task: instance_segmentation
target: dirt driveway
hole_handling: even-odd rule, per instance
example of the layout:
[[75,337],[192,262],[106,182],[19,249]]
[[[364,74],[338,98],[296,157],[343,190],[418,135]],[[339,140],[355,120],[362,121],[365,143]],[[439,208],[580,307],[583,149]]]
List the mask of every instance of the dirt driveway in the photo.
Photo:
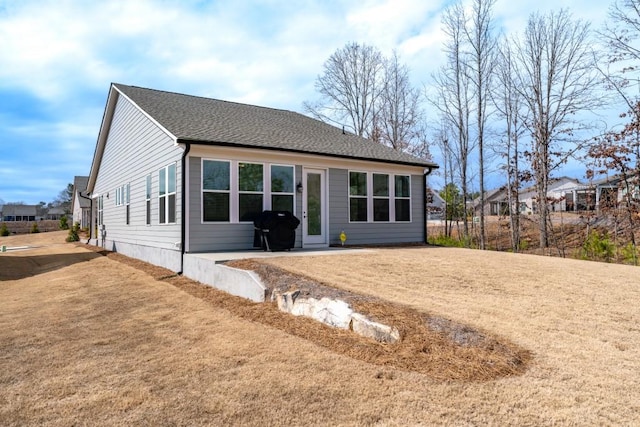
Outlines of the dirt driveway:
[[[533,360],[526,373],[489,381],[443,381],[423,374],[366,363],[334,352],[257,320],[247,320],[227,297],[206,298],[137,267],[64,242],[64,232],[0,239],[0,244],[40,246],[0,255],[0,425],[148,424],[161,425],[590,425],[636,425],[640,423],[640,270],[634,267],[501,253],[438,248],[382,249],[373,254],[266,261],[331,285],[409,305],[420,311],[439,314],[501,336],[532,352]],[[263,313],[261,305],[244,302],[243,310]]]

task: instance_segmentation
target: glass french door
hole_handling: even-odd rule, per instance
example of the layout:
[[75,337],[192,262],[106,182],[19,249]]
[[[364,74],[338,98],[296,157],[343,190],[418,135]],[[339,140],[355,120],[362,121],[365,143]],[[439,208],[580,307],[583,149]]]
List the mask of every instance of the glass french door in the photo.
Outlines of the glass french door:
[[303,188],[303,246],[316,245],[323,245],[327,244],[327,218],[326,209],[327,205],[326,200],[326,171],[321,169],[304,169],[303,174],[304,179]]

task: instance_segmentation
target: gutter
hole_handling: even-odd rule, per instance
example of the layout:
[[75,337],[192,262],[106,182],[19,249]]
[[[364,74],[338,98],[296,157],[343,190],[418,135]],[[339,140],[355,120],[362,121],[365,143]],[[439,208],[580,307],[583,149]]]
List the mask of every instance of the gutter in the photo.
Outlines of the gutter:
[[423,229],[424,243],[428,245],[428,238],[427,221],[428,217],[427,200],[426,192],[427,188],[427,176],[431,174],[434,168],[428,168],[426,172],[423,175],[423,204],[422,202],[423,208]]
[[91,197],[83,196],[82,191],[78,191],[78,195],[83,198],[89,200],[90,205],[89,214],[90,212],[89,219],[89,237],[86,243],[88,245],[90,241],[92,236],[93,228],[93,200]]
[[189,142],[180,140],[179,142],[185,143],[185,149],[182,156],[181,161],[182,178],[181,183],[181,259],[179,275],[182,275],[184,267],[184,258],[186,251],[186,223],[188,219],[186,216],[186,186],[187,178],[186,167],[187,157],[191,148],[191,143]]

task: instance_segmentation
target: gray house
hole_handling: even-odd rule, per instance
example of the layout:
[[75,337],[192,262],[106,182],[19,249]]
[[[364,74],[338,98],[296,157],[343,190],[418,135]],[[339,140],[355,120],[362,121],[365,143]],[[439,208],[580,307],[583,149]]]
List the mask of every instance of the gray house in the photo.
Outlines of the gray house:
[[8,204],[4,204],[2,211],[2,221],[8,222],[25,221],[36,221],[38,218],[37,211],[38,205],[28,205]]
[[91,212],[91,200],[86,191],[89,176],[75,176],[73,185],[74,189],[72,199],[72,205],[71,209],[73,218],[73,224],[79,223],[80,228],[88,228],[90,224]]
[[294,248],[320,248],[339,243],[342,230],[347,236],[347,244],[376,244],[425,241],[425,178],[437,165],[359,137],[327,124],[294,112],[123,85],[111,84],[86,190],[93,201],[91,242],[178,272],[182,272],[185,254],[218,251],[248,250],[254,247],[254,218],[264,210],[284,210],[292,212],[302,222],[297,230]]

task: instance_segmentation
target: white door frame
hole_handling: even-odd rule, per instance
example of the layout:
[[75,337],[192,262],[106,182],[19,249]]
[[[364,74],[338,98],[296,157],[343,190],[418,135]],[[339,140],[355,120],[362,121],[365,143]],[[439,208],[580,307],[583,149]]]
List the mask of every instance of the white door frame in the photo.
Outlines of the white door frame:
[[[308,168],[304,167],[302,173],[303,177],[302,208],[302,247],[325,247],[329,245],[328,232],[328,204],[327,177],[328,173],[326,169],[316,168]],[[321,227],[320,234],[309,235],[308,224],[308,178],[309,174],[320,174],[320,205]]]

